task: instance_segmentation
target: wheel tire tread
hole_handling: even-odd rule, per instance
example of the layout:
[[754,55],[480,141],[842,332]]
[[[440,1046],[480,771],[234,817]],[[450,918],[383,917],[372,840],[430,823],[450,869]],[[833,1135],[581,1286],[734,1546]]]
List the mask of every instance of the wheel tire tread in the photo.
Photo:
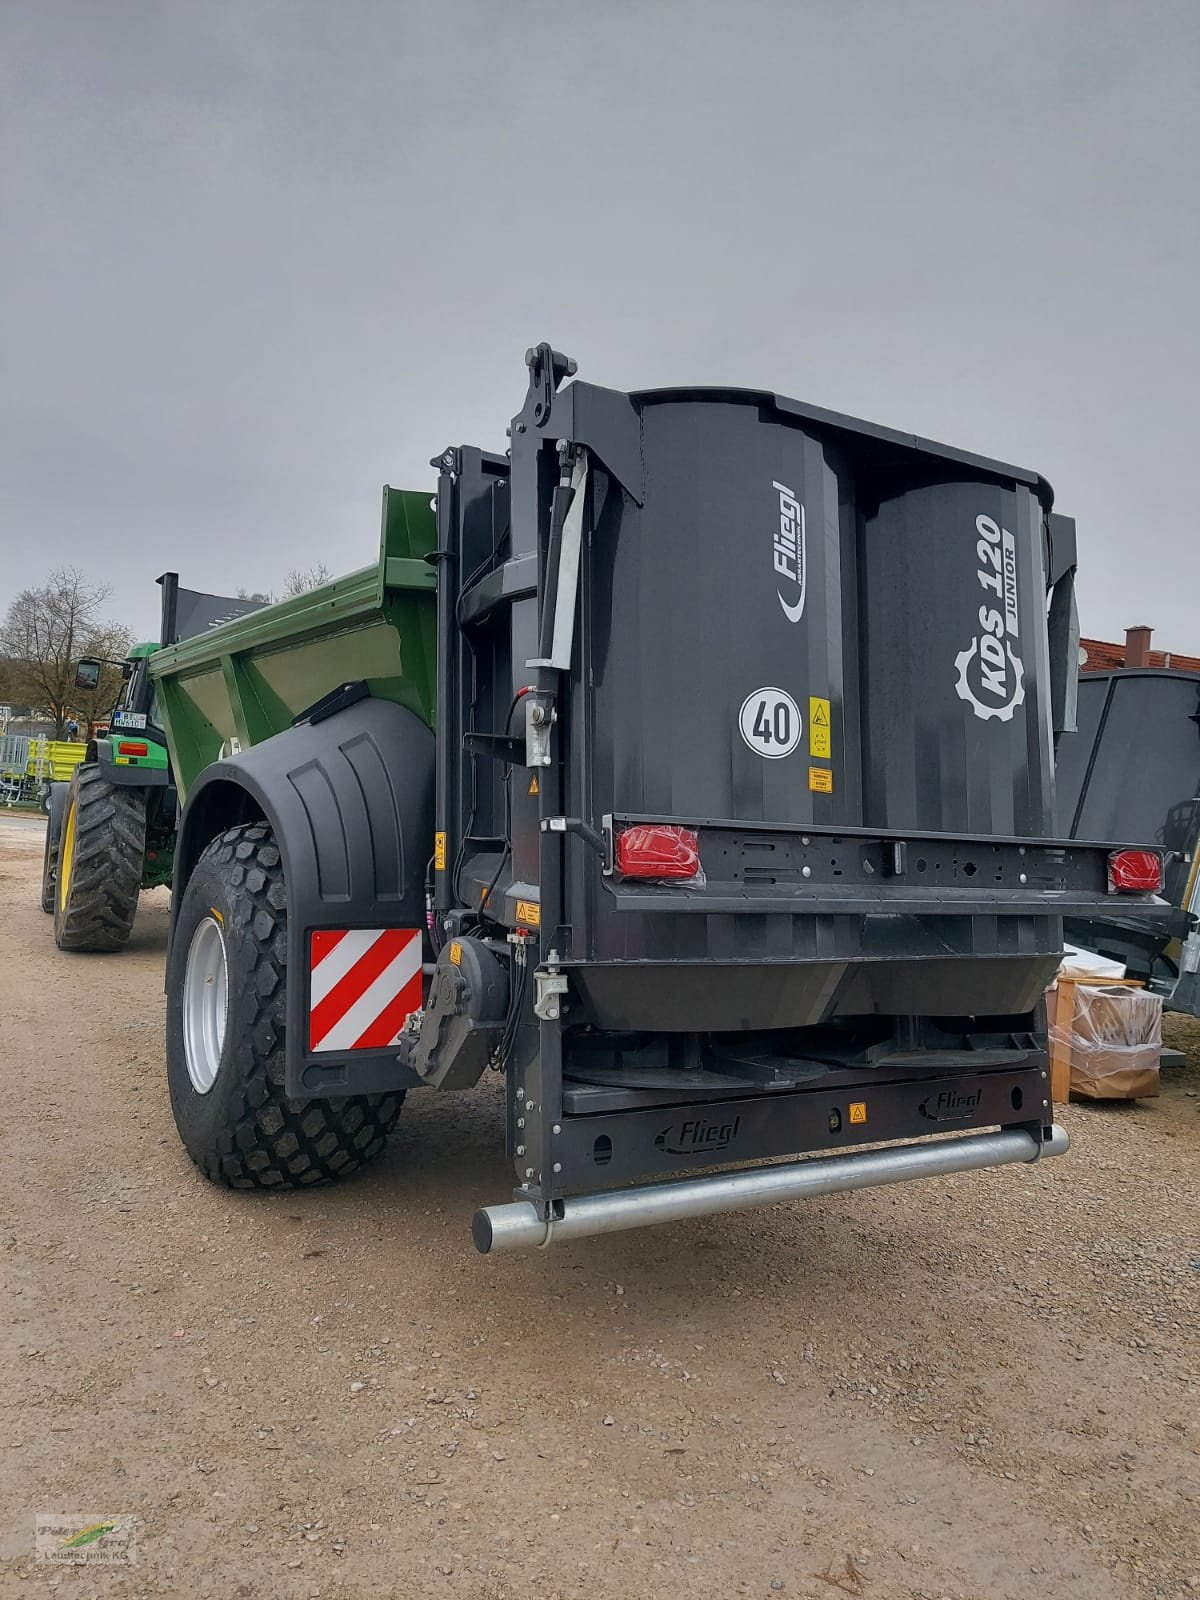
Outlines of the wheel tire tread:
[[286,1096],[284,1083],[286,968],[281,973],[281,947],[286,950],[286,904],[279,850],[267,824],[247,824],[226,831],[210,844],[199,859],[218,868],[230,883],[238,877],[236,922],[254,944],[254,963],[241,990],[252,1010],[238,1022],[238,1043],[232,1060],[243,1073],[241,1086],[228,1102],[231,1115],[212,1148],[188,1151],[209,1180],[236,1188],[308,1187],[348,1176],[378,1156],[398,1118],[404,1097],[402,1091],[322,1100],[297,1100]]
[[[146,829],[144,792],[139,789],[117,787],[107,782],[95,766],[79,767],[75,793],[75,853],[66,908],[51,904],[55,917],[55,939],[59,949],[76,952],[111,952],[123,948],[132,932],[142,883]],[[60,838],[55,859],[55,895],[58,891],[57,874],[61,869],[62,842]]]
[[42,911],[48,915],[54,916],[57,887],[57,872],[59,852],[59,841],[52,836],[52,820],[48,817],[44,848],[40,903]]

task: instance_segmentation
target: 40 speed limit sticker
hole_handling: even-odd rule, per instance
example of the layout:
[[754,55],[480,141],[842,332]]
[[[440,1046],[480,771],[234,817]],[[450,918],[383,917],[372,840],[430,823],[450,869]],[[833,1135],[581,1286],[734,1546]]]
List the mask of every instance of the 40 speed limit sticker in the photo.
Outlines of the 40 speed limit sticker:
[[753,692],[744,700],[739,715],[739,727],[744,740],[751,750],[767,759],[778,759],[787,756],[797,748],[803,733],[803,720],[797,703],[786,691],[773,687],[764,687]]

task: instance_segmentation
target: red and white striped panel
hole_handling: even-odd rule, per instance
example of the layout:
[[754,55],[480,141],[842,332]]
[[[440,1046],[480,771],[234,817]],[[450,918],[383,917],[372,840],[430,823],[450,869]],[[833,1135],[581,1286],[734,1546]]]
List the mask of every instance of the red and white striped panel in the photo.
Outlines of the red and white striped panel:
[[422,938],[419,929],[320,929],[311,933],[310,956],[309,1047],[311,1053],[385,1048],[396,1042],[408,1016],[422,1007]]

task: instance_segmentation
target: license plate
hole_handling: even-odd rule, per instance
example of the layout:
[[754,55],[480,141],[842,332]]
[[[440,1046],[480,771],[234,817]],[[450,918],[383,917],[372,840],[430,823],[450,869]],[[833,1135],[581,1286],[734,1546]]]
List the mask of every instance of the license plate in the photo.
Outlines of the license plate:
[[121,728],[145,729],[147,725],[147,714],[128,711],[115,711],[113,718],[113,726]]

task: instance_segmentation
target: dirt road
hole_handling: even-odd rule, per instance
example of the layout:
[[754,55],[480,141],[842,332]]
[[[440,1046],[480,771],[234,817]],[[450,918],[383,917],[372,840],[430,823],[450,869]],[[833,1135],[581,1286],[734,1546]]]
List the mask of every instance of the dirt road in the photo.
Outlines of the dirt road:
[[[192,1168],[173,1131],[161,1068],[166,892],[146,897],[130,949],[116,958],[59,955],[36,899],[42,838],[38,824],[0,820],[0,1065],[6,1090],[0,1135],[3,1259],[0,1446],[0,1594],[11,1595],[357,1597],[822,1597],[1097,1600],[1126,1594],[1200,1594],[1200,1029],[1190,1071],[1169,1075],[1158,1102],[1065,1112],[1076,1149],[1061,1161],[795,1205],[508,1258],[477,1257],[467,1234],[473,1207],[507,1194],[500,1096],[410,1097],[390,1151],[370,1174],[335,1191],[240,1195],[209,1187]],[[85,1520],[136,1517],[139,1565],[75,1570],[34,1563],[34,1518],[55,1512]]]

